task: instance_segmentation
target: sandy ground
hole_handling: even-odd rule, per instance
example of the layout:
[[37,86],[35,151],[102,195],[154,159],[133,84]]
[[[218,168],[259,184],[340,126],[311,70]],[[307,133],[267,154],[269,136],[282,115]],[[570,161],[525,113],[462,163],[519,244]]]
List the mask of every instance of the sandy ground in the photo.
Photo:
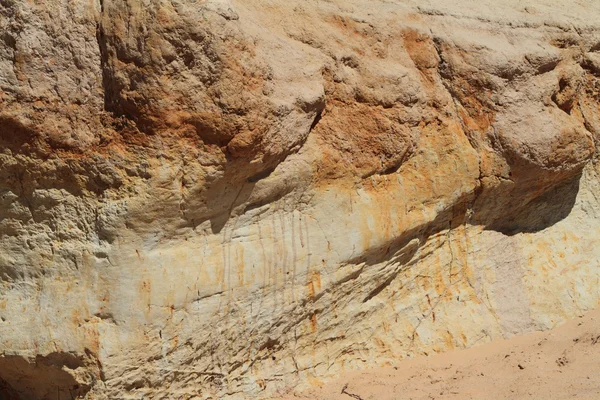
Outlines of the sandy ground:
[[534,333],[506,340],[494,342],[477,347],[429,357],[421,357],[401,362],[394,367],[348,373],[339,379],[304,393],[283,397],[284,400],[312,399],[317,400],[363,400],[454,399],[600,399],[600,309],[550,331]]

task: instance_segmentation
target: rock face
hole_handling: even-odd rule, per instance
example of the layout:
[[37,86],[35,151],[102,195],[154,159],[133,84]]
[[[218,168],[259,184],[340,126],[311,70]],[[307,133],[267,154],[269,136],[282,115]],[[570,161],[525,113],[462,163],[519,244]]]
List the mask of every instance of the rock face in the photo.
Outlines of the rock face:
[[348,0],[311,1],[289,0],[132,0],[44,1],[0,0],[0,390],[10,397],[26,399],[119,398],[264,398],[308,386],[346,370],[385,364],[401,358],[444,351],[553,326],[600,304],[600,175],[596,145],[600,139],[600,7],[596,2],[518,1],[491,2]]

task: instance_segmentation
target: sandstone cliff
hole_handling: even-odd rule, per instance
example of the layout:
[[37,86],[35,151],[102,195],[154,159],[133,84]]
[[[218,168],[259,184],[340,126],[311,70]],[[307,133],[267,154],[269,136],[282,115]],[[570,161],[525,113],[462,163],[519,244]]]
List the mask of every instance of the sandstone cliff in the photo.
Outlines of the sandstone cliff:
[[262,398],[309,386],[340,372],[546,329],[600,304],[600,167],[596,164],[600,125],[600,3],[556,0],[477,2],[390,0],[128,0],[46,1],[0,0],[0,391],[26,399],[117,398]]

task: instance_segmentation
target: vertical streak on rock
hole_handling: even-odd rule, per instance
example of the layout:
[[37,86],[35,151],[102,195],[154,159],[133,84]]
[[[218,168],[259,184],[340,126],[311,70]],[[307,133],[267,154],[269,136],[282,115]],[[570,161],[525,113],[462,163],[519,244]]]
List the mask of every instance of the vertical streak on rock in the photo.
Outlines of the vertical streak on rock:
[[291,237],[292,255],[291,266],[292,270],[291,283],[291,296],[292,302],[294,305],[296,300],[295,295],[295,289],[296,267],[297,258],[296,239],[296,225],[295,221],[296,215],[295,211],[296,210],[292,211],[290,216],[291,224]]
[[287,262],[288,264],[287,255],[287,242],[285,221],[284,208],[283,204],[278,213],[279,222],[281,230],[281,247],[282,251],[281,260],[282,266],[283,286],[282,290],[283,296],[283,305],[285,306],[287,303],[286,294],[288,281],[287,277],[288,273],[288,269]]
[[530,301],[523,280],[523,272],[521,262],[522,255],[518,245],[514,242],[512,237],[499,238],[496,245],[491,247],[488,257],[491,262],[496,278],[492,286],[492,292],[496,313],[499,319],[501,329],[504,336],[509,337],[521,332],[526,332],[532,329],[533,324],[530,314]]
[[109,53],[108,55],[107,41],[103,24],[105,16],[105,0],[100,0],[100,14],[96,26],[96,39],[98,44],[100,55],[100,69],[102,76],[102,86],[104,98],[104,110],[109,112],[111,108],[110,105],[112,103],[114,94],[111,92],[111,88],[108,63]]
[[308,282],[312,279],[310,275],[311,263],[311,254],[310,241],[310,237],[308,223],[308,218],[304,217],[304,222],[306,242],[307,261],[306,268],[306,278]]

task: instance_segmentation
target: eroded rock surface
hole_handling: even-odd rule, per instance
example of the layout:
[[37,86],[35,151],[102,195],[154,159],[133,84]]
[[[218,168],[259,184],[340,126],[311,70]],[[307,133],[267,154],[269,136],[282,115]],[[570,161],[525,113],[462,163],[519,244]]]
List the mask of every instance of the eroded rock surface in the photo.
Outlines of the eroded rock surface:
[[346,370],[385,364],[393,360],[473,345],[534,330],[542,330],[599,305],[600,187],[597,146],[600,135],[600,5],[593,3],[538,0],[525,6],[520,1],[491,2],[330,0],[326,1],[177,0],[3,1],[0,7],[0,387],[10,397],[59,399],[86,398],[263,398],[306,387]]

